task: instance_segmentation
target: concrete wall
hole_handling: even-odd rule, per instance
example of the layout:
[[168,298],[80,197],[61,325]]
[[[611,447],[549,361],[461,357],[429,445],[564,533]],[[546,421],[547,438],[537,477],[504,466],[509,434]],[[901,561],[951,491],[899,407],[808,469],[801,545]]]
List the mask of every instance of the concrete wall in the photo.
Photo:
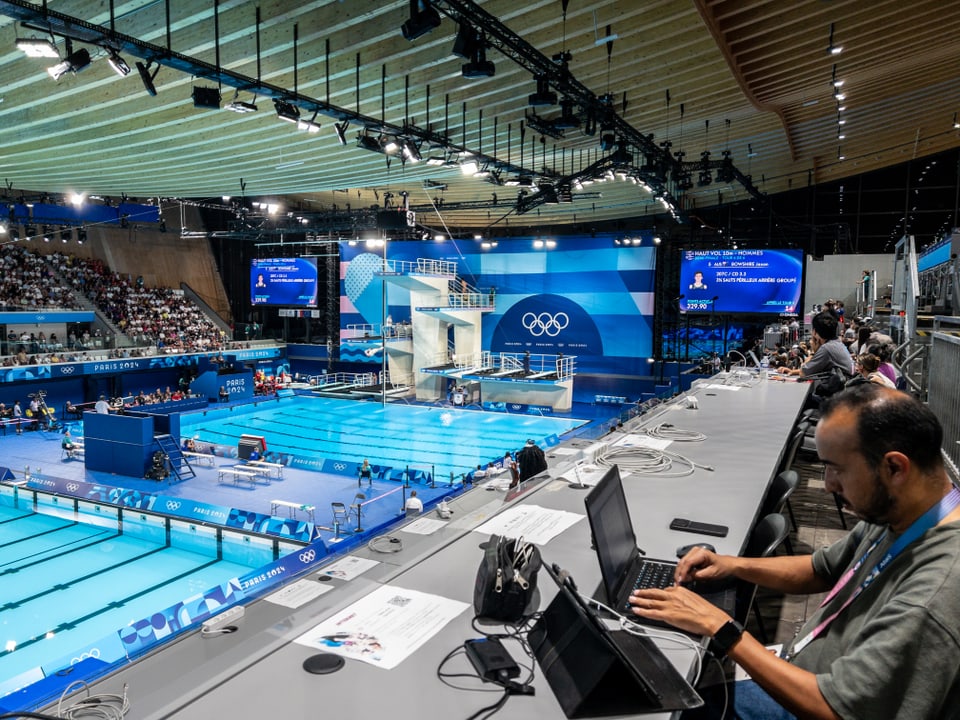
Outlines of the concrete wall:
[[893,276],[894,255],[890,254],[833,255],[824,256],[821,261],[810,256],[806,256],[804,298],[804,315],[809,314],[813,304],[821,304],[831,298],[844,301],[847,317],[853,317],[856,313],[857,289],[864,270],[876,270],[878,306],[882,307],[883,303],[879,298],[890,293]]

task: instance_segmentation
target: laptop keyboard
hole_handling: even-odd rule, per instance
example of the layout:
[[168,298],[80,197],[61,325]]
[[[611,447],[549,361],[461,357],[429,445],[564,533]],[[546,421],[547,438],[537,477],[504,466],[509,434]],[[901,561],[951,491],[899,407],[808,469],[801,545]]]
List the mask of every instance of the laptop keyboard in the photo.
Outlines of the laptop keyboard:
[[676,567],[676,563],[664,562],[660,562],[653,560],[643,560],[641,564],[640,570],[633,584],[633,590],[642,589],[662,589],[673,585]]

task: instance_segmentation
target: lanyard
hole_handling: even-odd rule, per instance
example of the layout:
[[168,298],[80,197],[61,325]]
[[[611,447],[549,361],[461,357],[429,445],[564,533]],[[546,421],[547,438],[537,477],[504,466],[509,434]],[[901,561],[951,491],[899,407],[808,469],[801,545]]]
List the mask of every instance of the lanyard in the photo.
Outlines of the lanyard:
[[[949,493],[917,519],[894,543],[859,585],[836,611],[824,619],[805,636],[795,643],[790,654],[794,656],[800,652],[811,642],[823,633],[827,628],[876,578],[905,548],[930,529],[937,525],[960,504],[960,490],[953,488]],[[847,585],[852,578],[861,568],[872,552],[886,536],[886,532],[871,545],[860,559],[846,571],[820,605],[821,609],[835,598],[841,589]]]

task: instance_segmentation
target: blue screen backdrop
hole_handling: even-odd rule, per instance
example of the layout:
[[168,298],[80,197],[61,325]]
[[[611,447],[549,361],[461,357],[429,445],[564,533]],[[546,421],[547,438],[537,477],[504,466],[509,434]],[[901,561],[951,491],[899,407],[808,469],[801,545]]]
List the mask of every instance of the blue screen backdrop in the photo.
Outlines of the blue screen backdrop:
[[[577,356],[577,372],[647,374],[646,358],[651,357],[656,253],[651,234],[631,234],[644,239],[641,245],[619,245],[614,242],[621,235],[559,236],[553,249],[535,249],[533,237],[498,238],[496,246],[484,250],[481,241],[463,240],[441,242],[397,241],[387,243],[387,261],[439,260],[456,263],[457,275],[480,293],[494,292],[495,310],[482,315],[482,349],[494,352],[523,352]],[[362,245],[341,245],[341,326],[368,324],[379,327],[382,321],[382,288],[377,272],[382,263],[382,249],[368,250]],[[394,283],[388,283],[387,308],[394,324],[409,319],[409,292]]]

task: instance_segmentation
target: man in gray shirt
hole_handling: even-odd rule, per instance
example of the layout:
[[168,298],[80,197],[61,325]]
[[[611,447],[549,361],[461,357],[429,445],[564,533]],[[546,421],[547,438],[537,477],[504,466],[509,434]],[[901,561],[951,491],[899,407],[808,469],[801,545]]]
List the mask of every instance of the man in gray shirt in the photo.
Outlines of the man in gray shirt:
[[771,653],[723,611],[684,587],[636,591],[631,599],[635,615],[669,622],[684,630],[713,638],[719,653],[729,654],[753,679],[734,686],[735,718],[842,718],[852,720],[960,718],[960,542],[960,492],[950,482],[940,452],[944,432],[933,412],[911,396],[868,382],[845,390],[826,400],[816,432],[817,450],[825,467],[825,490],[835,493],[862,520],[845,539],[807,556],[744,558],[717,555],[699,547],[682,557],[676,572],[677,582],[708,581],[727,577],[793,594],[830,592],[780,657]]
[[852,357],[847,349],[838,337],[838,321],[830,312],[820,312],[812,320],[812,345],[815,353],[803,366],[797,369],[781,367],[779,371],[784,374],[793,375],[798,375],[804,378],[819,377],[824,377],[837,367],[845,372],[848,378],[853,376],[854,370]]

